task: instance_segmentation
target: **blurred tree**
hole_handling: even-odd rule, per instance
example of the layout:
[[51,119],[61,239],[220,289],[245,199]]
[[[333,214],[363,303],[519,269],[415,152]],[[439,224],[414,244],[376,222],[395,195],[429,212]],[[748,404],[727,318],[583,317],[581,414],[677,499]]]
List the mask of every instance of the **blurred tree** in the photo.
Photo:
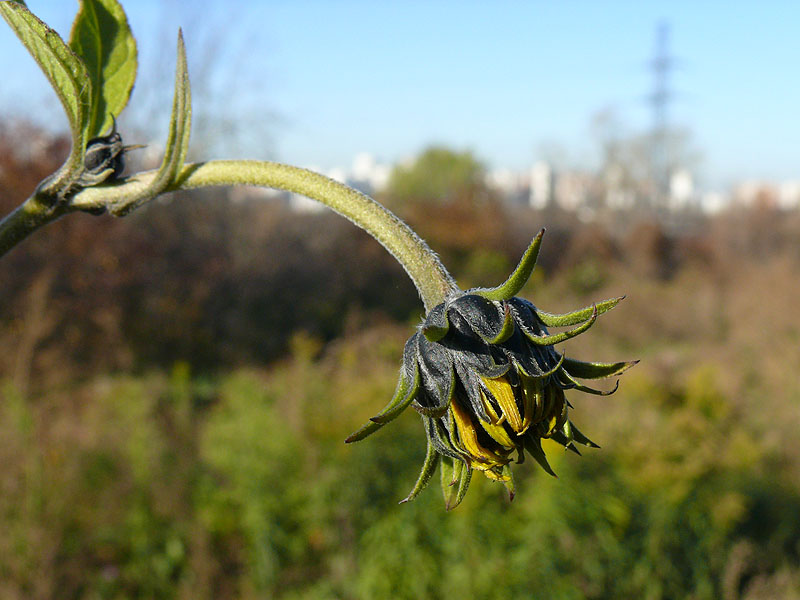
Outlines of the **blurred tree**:
[[442,147],[433,146],[427,149],[409,165],[397,165],[391,174],[387,189],[387,196],[397,204],[411,202],[437,203],[441,204],[459,198],[468,198],[474,203],[486,200],[489,196],[485,181],[485,168],[481,162],[476,159],[470,151],[458,152]]

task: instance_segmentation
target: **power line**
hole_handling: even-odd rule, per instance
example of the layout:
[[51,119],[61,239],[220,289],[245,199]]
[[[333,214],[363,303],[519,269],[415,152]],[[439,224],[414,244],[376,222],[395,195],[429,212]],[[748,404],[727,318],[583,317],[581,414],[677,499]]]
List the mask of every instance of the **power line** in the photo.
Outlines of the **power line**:
[[674,98],[674,94],[670,86],[670,75],[675,66],[675,58],[669,53],[669,42],[670,28],[668,22],[661,22],[657,25],[655,54],[649,65],[653,75],[653,90],[648,99],[652,109],[651,154],[651,177],[654,184],[655,202],[656,206],[663,206],[666,202],[669,195],[669,183],[672,166],[672,159],[669,148],[669,134],[670,128],[668,108]]

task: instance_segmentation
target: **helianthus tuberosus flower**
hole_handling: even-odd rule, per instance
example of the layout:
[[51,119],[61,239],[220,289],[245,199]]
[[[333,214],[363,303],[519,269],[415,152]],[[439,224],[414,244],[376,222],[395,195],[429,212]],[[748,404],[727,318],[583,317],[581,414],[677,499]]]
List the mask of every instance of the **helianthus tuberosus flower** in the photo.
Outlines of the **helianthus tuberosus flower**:
[[[550,474],[554,474],[542,450],[541,440],[548,438],[578,453],[576,444],[597,447],[571,421],[565,391],[574,390],[598,394],[610,394],[589,388],[578,380],[618,376],[636,362],[594,363],[578,361],[559,353],[554,346],[591,328],[599,315],[613,308],[622,298],[614,298],[568,314],[558,315],[543,312],[526,300],[516,297],[534,268],[543,232],[535,238],[510,278],[498,288],[458,291],[431,309],[405,347],[400,378],[395,395],[386,408],[345,441],[350,442],[361,440],[398,416],[410,404],[422,415],[429,447],[418,482],[405,501],[411,500],[426,486],[437,466],[441,466],[443,489],[448,510],[456,506],[464,498],[473,470],[481,471],[487,478],[504,483],[513,499],[514,490],[510,463],[522,461],[526,451]],[[549,334],[547,327],[573,327],[559,333]]]

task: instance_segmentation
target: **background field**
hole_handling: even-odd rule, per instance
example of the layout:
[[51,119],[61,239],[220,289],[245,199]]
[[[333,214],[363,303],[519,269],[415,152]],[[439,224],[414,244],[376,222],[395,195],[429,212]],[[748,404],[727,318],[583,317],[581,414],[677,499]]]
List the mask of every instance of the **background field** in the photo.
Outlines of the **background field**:
[[[586,334],[566,344],[569,355],[590,360],[642,359],[610,398],[571,394],[575,423],[603,448],[580,457],[547,447],[558,480],[527,462],[516,469],[518,494],[510,504],[501,487],[477,476],[463,505],[447,514],[436,482],[412,504],[397,505],[414,483],[424,455],[424,434],[413,411],[363,443],[346,447],[344,438],[384,405],[394,388],[402,346],[421,316],[421,304],[401,268],[371,239],[332,213],[294,213],[278,202],[232,202],[224,190],[176,196],[123,220],[78,215],[40,232],[0,261],[0,563],[0,598],[658,598],[800,599],[800,329],[797,300],[800,265],[800,214],[761,207],[734,210],[669,228],[641,216],[583,222],[568,214],[508,207],[486,190],[462,189],[438,205],[382,198],[426,237],[463,286],[499,284],[536,231],[548,226],[539,267],[522,295],[553,313],[624,293],[628,298]],[[49,138],[53,150],[31,157],[18,149],[24,126],[0,136],[0,187],[6,213],[56,166],[65,141]]]

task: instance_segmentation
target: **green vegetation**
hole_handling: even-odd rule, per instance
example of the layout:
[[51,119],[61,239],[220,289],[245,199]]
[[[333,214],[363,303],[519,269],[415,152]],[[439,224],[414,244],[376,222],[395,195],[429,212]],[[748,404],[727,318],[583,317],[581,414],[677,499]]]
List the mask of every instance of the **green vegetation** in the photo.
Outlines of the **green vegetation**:
[[460,197],[466,197],[477,200],[488,192],[484,183],[485,167],[469,152],[456,152],[447,148],[435,146],[427,149],[410,164],[396,166],[391,175],[388,186],[388,195],[397,202],[403,204],[416,202],[433,203],[446,203]]
[[[0,596],[4,598],[541,598],[793,598],[800,577],[800,454],[797,449],[800,345],[791,290],[800,270],[798,215],[766,212],[720,216],[693,236],[674,236],[648,224],[614,235],[555,216],[540,257],[534,302],[564,311],[625,291],[629,297],[597,325],[592,336],[571,339],[573,357],[642,357],[614,397],[572,396],[575,423],[603,447],[578,457],[547,447],[558,480],[540,471],[532,460],[515,468],[517,498],[509,504],[502,487],[477,476],[459,509],[446,514],[435,485],[409,504],[396,505],[411,490],[424,454],[424,433],[411,412],[355,447],[343,439],[384,405],[394,389],[402,345],[422,313],[413,289],[382,248],[334,216],[292,214],[263,203],[238,203],[201,195],[177,200],[130,221],[84,219],[55,225],[44,236],[6,256],[0,275],[3,307],[0,338],[11,352],[0,363],[5,378],[0,406]],[[542,216],[519,210],[481,224],[487,235],[508,242],[490,251],[511,265]],[[19,171],[4,169],[0,186],[13,190],[12,172],[32,179],[48,168],[11,151],[14,131],[5,131],[9,154]],[[602,276],[584,284],[589,255],[603,255]],[[136,252],[147,258],[140,269],[125,268],[120,260]],[[477,207],[462,212],[472,228],[485,214]],[[475,246],[465,263],[483,261],[489,249]],[[309,228],[323,232],[313,246],[303,241]]]
[[[446,514],[434,488],[410,504],[397,506],[415,479],[425,443],[416,419],[409,414],[370,443],[347,447],[341,439],[391,391],[405,327],[368,329],[334,342],[318,355],[318,344],[296,337],[290,357],[265,372],[239,369],[216,378],[192,378],[186,365],[177,364],[171,374],[105,377],[27,402],[8,389],[3,397],[2,426],[3,449],[2,500],[4,597],[186,597],[365,598],[528,597],[533,589],[539,598],[719,598],[727,585],[739,594],[763,580],[765,586],[786,572],[797,578],[799,525],[796,453],[763,443],[767,433],[787,443],[790,432],[771,423],[770,431],[747,414],[763,383],[755,381],[744,399],[725,396],[719,364],[692,365],[665,384],[656,373],[633,374],[626,392],[575,407],[604,448],[580,459],[548,447],[560,479],[552,479],[528,463],[518,469],[516,501],[508,505],[500,487],[478,477],[459,510]],[[730,597],[764,598],[754,592]]]

